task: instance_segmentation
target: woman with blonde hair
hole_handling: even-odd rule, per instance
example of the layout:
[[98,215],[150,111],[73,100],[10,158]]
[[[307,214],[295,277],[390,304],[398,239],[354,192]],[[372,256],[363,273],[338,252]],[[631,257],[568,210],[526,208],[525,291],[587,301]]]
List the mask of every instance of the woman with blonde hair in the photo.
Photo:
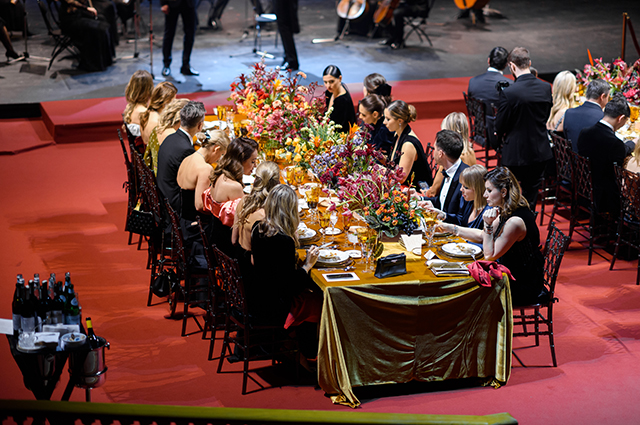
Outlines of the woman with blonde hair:
[[[468,119],[464,113],[458,112],[453,112],[446,116],[441,123],[441,129],[454,131],[462,136],[464,147],[460,159],[464,163],[471,166],[477,163],[475,152],[469,139],[470,132]],[[432,185],[427,192],[427,196],[434,197],[438,195],[444,179],[443,169],[440,165],[437,172]]]
[[640,139],[636,139],[636,143],[633,155],[628,157],[628,160],[625,168],[630,171],[636,173],[640,173]]
[[140,125],[140,114],[145,111],[149,103],[153,89],[153,78],[149,72],[145,70],[138,70],[133,74],[128,83],[125,90],[125,96],[127,104],[123,113],[123,119],[129,130],[135,136],[141,136]]
[[[479,164],[476,164],[464,169],[460,175],[459,181],[461,185],[460,190],[462,194],[460,207],[456,222],[460,223],[461,226],[478,229],[482,227],[483,221],[482,217],[484,213],[488,208],[486,200],[483,195],[485,190],[485,178],[487,171],[485,167]],[[455,225],[448,223],[442,223],[441,227],[447,231],[453,233],[455,229]]]
[[151,133],[149,138],[149,142],[146,146],[144,154],[144,161],[154,172],[157,176],[157,159],[159,147],[167,136],[178,130],[180,126],[180,110],[190,101],[187,99],[173,99],[163,110],[158,120],[158,124]]
[[237,206],[232,233],[231,240],[234,245],[238,244],[241,251],[237,258],[244,257],[246,253],[251,251],[251,231],[254,223],[261,220],[265,217],[265,212],[263,207],[270,190],[280,183],[280,169],[275,162],[268,161],[262,163],[256,168],[255,177],[252,188],[251,193],[240,200]]
[[386,107],[384,111],[384,124],[390,132],[395,133],[394,142],[391,152],[388,158],[388,162],[393,162],[402,168],[402,182],[406,184],[411,183],[417,187],[421,187],[420,183],[425,183],[430,186],[433,182],[432,173],[422,144],[410,127],[409,123],[415,121],[417,117],[415,107],[401,100],[396,100]]
[[576,77],[569,71],[565,70],[557,74],[554,79],[552,88],[553,98],[553,103],[547,123],[547,129],[559,132],[563,132],[564,113],[572,106],[572,97],[575,91],[576,85]]
[[144,144],[148,145],[151,134],[157,125],[159,120],[159,117],[163,110],[170,102],[174,100],[177,93],[177,89],[174,84],[168,81],[165,81],[158,84],[153,91],[150,99],[148,108],[144,112],[140,114],[140,120],[141,134]]

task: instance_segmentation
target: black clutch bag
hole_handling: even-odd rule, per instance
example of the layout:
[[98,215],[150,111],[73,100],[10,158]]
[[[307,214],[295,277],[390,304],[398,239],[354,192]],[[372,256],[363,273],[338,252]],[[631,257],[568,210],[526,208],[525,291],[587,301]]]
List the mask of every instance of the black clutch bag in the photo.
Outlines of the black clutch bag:
[[152,236],[156,228],[155,221],[152,212],[138,210],[134,209],[128,217],[126,223],[125,227],[125,231],[146,236]]
[[378,258],[375,273],[375,277],[380,279],[388,277],[395,276],[407,273],[406,268],[406,258],[405,254],[392,254],[385,257]]

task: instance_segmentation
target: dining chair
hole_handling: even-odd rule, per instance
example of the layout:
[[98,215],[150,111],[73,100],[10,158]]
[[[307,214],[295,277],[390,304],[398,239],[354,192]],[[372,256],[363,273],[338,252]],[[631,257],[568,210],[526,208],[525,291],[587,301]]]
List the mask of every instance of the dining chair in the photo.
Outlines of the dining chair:
[[[176,264],[176,273],[181,284],[169,299],[177,304],[181,298],[183,302],[182,325],[181,336],[187,336],[199,332],[204,332],[205,327],[200,322],[195,314],[189,312],[189,308],[199,307],[203,308],[206,314],[210,309],[209,302],[209,272],[207,268],[201,267],[196,259],[195,251],[186,247],[179,216],[171,206],[166,198],[164,198],[165,209],[168,215],[172,238],[172,249],[175,254]],[[193,318],[198,330],[188,334],[187,331],[188,318]],[[206,279],[206,283],[202,282]]]
[[207,313],[204,324],[203,339],[206,338],[207,333],[210,332],[210,339],[208,360],[214,360],[213,355],[216,337],[216,331],[220,330],[224,330],[226,317],[225,298],[225,294],[223,286],[225,280],[219,275],[219,271],[216,265],[216,257],[211,244],[203,226],[200,216],[196,216],[200,234],[204,248],[204,254],[207,265],[207,271],[209,279],[208,291],[209,301]]
[[48,1],[47,5],[44,4],[42,0],[38,0],[37,3],[47,29],[47,33],[53,40],[55,44],[51,56],[47,70],[49,71],[55,59],[66,50],[74,58],[79,58],[80,54],[78,49],[70,36],[63,33],[59,26],[59,22],[57,19],[57,9],[55,14],[53,13],[51,1]]
[[[556,167],[556,175],[555,194],[553,197],[553,205],[549,220],[549,224],[554,221],[555,215],[559,212],[566,212],[570,217],[573,206],[573,182],[572,175],[571,154],[572,148],[570,142],[556,133],[551,131],[551,135],[553,142],[553,150]],[[544,216],[544,202],[541,211]],[[540,225],[544,224],[541,216]],[[572,238],[572,231],[570,231],[569,238]]]
[[435,179],[436,173],[437,175],[438,166],[435,162],[434,153],[434,146],[429,142],[428,142],[425,149],[426,159],[427,157],[427,162],[429,166],[432,178],[433,179]]
[[613,270],[614,265],[619,253],[620,244],[628,246],[638,251],[638,262],[636,280],[636,285],[640,285],[640,175],[629,171],[617,165],[614,165],[617,181],[620,188],[621,210],[618,222],[616,241],[614,247],[614,252],[610,264],[610,270]]
[[234,354],[231,348],[232,344],[235,348],[235,355],[240,355],[243,362],[243,371],[242,394],[247,394],[247,384],[249,378],[262,389],[266,389],[263,385],[250,375],[249,362],[260,360],[271,360],[272,366],[287,356],[293,355],[296,367],[296,380],[299,379],[300,354],[297,341],[288,335],[284,328],[284,323],[280,325],[269,325],[261,324],[252,317],[245,295],[245,289],[238,261],[231,258],[214,246],[212,249],[216,258],[216,263],[223,279],[226,295],[226,318],[222,349],[218,365],[217,372],[221,374],[224,360]]
[[[128,195],[127,206],[127,211],[125,225],[125,231],[129,231],[128,245],[132,245],[133,237],[133,232],[126,227],[128,223],[133,211],[137,204],[140,194],[138,181],[136,177],[135,169],[129,157],[126,146],[119,128],[117,131],[124,157],[127,179],[123,184],[123,188]],[[143,240],[143,235],[138,235],[138,249],[141,249],[141,245]]]
[[402,41],[402,47],[405,47],[407,39],[414,33],[418,35],[421,43],[423,43],[425,38],[433,48],[433,44],[429,36],[426,32],[427,21],[430,11],[436,0],[429,0],[426,12],[413,16],[405,16],[403,22],[405,29]]
[[[551,222],[543,253],[544,257],[544,290],[535,303],[523,306],[513,305],[513,327],[522,326],[522,332],[513,332],[513,337],[535,337],[535,346],[539,346],[539,336],[548,336],[553,365],[557,368],[553,329],[553,305],[559,300],[555,295],[555,289],[559,270],[564,254],[571,239],[556,227],[555,222]],[[514,351],[514,355],[521,365],[525,366]],[[528,326],[533,326],[533,330],[529,330]],[[541,326],[546,328],[541,330]]]
[[470,141],[479,145],[483,149],[484,157],[478,161],[482,161],[487,169],[489,168],[489,162],[495,159],[496,165],[500,165],[500,156],[498,152],[491,153],[491,145],[489,141],[489,136],[487,124],[486,104],[480,99],[475,98],[463,92],[469,121],[470,135]]

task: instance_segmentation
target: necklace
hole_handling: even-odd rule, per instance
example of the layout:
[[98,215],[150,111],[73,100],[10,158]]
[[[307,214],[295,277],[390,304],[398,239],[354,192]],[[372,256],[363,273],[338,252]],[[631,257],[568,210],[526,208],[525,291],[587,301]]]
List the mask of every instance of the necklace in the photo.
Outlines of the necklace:
[[206,158],[205,158],[204,154],[201,153],[201,151],[202,147],[201,149],[197,150],[196,153],[200,154],[205,161],[206,163]]

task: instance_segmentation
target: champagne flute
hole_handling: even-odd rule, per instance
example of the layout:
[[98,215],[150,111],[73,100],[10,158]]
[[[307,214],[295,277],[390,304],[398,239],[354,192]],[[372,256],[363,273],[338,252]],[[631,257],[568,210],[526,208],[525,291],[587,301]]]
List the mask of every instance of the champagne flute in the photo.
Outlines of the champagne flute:
[[330,233],[332,236],[338,233],[339,233],[339,229],[337,233],[336,232],[337,229],[335,227],[338,221],[338,217],[336,213],[334,211],[330,216],[331,229],[331,233]]
[[305,192],[305,197],[307,201],[308,206],[312,215],[312,221],[315,222],[316,213],[319,200],[319,194],[317,190],[315,185]]
[[364,260],[364,267],[363,272],[366,273],[368,272],[368,258],[367,241],[369,237],[369,229],[365,227],[361,227],[356,229],[357,239],[360,243],[362,251],[362,257]]
[[325,238],[327,231],[327,227],[329,226],[331,217],[331,213],[330,212],[325,210],[325,211],[321,212],[319,218],[319,222],[320,226],[322,229],[322,242],[320,243],[324,244],[325,242]]

